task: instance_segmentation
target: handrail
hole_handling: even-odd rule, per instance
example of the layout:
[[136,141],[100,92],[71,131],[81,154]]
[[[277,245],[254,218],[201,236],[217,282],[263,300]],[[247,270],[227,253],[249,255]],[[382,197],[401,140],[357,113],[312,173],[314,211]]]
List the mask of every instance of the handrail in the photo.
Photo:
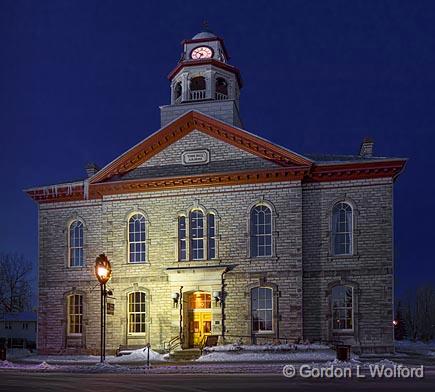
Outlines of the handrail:
[[169,352],[173,350],[177,347],[181,345],[181,343],[179,335],[177,335],[170,339],[169,342],[165,343],[164,345],[166,350],[170,351]]
[[208,335],[204,335],[201,340],[199,346],[199,348],[201,352],[202,353],[206,343]]

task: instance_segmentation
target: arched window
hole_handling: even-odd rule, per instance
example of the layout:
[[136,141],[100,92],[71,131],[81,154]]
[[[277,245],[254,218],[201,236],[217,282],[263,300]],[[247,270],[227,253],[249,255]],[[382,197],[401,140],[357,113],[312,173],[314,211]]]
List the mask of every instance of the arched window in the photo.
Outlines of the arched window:
[[186,237],[186,217],[184,216],[179,216],[178,219],[178,257],[179,261],[183,261],[187,260]]
[[192,78],[190,82],[190,89],[191,91],[204,90],[206,89],[206,85],[205,78],[202,76],[199,76]]
[[196,293],[192,293],[189,297],[189,308],[190,310],[195,309],[210,309],[211,307],[211,296],[209,293],[199,292],[194,292]]
[[252,208],[250,219],[250,241],[251,255],[252,257],[263,256],[272,256],[272,213],[270,208],[264,205],[259,205]]
[[83,331],[83,296],[80,294],[74,294],[67,297],[67,329],[68,335],[81,335]]
[[353,253],[353,213],[352,208],[347,202],[340,202],[335,204],[332,211],[332,253],[335,255],[348,255]]
[[69,229],[69,266],[71,267],[84,266],[83,237],[83,224],[80,220],[75,220],[70,224]]
[[219,100],[223,100],[228,98],[228,85],[227,81],[223,78],[222,77],[218,77],[216,80],[215,86],[216,94],[216,99]]
[[333,286],[331,294],[332,313],[333,323],[333,330],[346,330],[353,329],[353,288],[349,286]]
[[128,230],[129,252],[129,263],[142,263],[146,261],[146,244],[145,217],[141,214],[136,214],[131,216],[129,220]]
[[181,97],[182,93],[182,84],[181,82],[177,82],[174,89],[174,98],[177,102]]
[[204,259],[204,215],[201,210],[193,210],[190,214],[190,251],[192,260],[200,260]]
[[251,304],[252,326],[252,332],[269,332],[273,331],[273,292],[272,288],[264,287],[258,287],[251,289]]
[[128,294],[128,334],[142,334],[146,332],[146,293],[141,291],[137,291]]
[[191,79],[190,84],[190,99],[192,100],[196,100],[205,99],[206,95],[206,82],[204,77],[200,76]]
[[215,215],[212,213],[208,213],[207,216],[207,241],[208,259],[212,259],[216,258],[216,222]]

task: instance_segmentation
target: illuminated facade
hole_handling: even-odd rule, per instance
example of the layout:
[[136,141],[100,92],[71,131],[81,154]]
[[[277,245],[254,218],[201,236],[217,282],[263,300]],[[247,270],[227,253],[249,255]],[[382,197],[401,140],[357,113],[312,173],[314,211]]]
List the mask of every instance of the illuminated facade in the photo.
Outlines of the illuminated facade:
[[340,340],[352,344],[356,351],[391,351],[393,347],[393,203],[393,182],[406,164],[403,159],[373,157],[373,142],[365,139],[358,154],[351,156],[324,155],[320,156],[301,155],[243,130],[240,114],[240,92],[242,84],[239,70],[227,62],[229,58],[222,39],[209,32],[203,32],[183,42],[183,56],[169,76],[171,84],[171,104],[161,107],[162,128],[99,170],[91,164],[86,180],[47,187],[36,187],[26,191],[39,205],[39,282],[38,349],[45,353],[80,352],[97,353],[99,346],[99,297],[93,270],[94,259],[103,251],[112,262],[113,276],[108,286],[113,292],[107,326],[108,351],[114,351],[121,345],[143,345],[150,342],[154,349],[166,350],[171,340],[179,338],[183,348],[199,346],[208,334],[219,335],[220,342],[240,340],[251,342]]

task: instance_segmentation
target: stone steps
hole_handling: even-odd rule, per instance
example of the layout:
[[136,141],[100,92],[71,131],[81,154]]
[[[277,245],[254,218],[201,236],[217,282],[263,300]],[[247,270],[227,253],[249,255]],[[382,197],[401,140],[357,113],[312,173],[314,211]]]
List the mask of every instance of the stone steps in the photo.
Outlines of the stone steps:
[[169,356],[171,360],[178,361],[187,361],[194,360],[200,357],[201,355],[201,350],[197,348],[194,348],[190,349],[182,349],[171,352]]

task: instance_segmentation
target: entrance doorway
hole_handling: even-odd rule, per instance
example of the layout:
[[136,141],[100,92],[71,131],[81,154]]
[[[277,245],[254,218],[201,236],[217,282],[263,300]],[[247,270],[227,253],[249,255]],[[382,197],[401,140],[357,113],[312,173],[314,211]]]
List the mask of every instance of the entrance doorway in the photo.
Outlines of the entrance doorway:
[[209,293],[201,292],[194,292],[189,297],[189,347],[197,347],[201,345],[207,336],[211,334],[212,319],[211,306],[211,296]]

